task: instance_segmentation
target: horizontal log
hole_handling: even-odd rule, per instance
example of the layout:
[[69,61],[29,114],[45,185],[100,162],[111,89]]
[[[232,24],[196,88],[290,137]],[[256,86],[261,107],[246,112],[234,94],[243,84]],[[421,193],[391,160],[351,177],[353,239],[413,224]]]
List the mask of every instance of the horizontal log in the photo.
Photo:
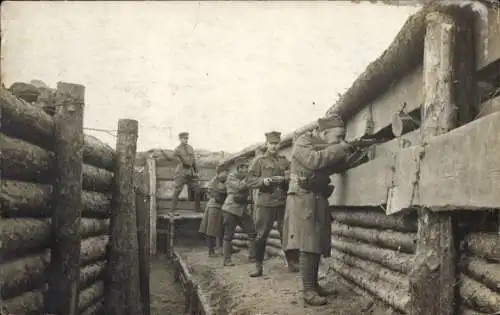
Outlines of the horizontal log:
[[393,251],[362,243],[355,243],[351,241],[348,241],[342,238],[334,237],[331,241],[332,247],[342,252],[380,264],[392,270],[406,274],[410,271],[412,263],[413,256],[408,254]]
[[233,237],[234,239],[243,240],[248,240],[248,235],[243,233],[234,233]]
[[465,305],[461,305],[459,308],[458,315],[488,315],[488,314],[473,310],[474,309],[471,309]]
[[382,265],[358,258],[355,256],[344,253],[334,249],[332,251],[332,257],[346,264],[363,270],[369,273],[377,279],[380,279],[386,282],[394,284],[395,288],[399,288],[403,290],[407,291],[409,287],[409,281],[407,275],[402,273],[393,271],[384,267]]
[[471,233],[466,236],[465,239],[466,244],[469,251],[478,256],[489,260],[493,260],[500,263],[500,235],[493,233]]
[[390,229],[402,232],[417,232],[417,222],[415,216],[407,215],[395,215],[387,216],[384,212],[371,209],[350,209],[346,210],[338,209],[333,209],[332,216],[334,220],[340,223],[367,228]]
[[104,290],[104,282],[102,281],[98,281],[93,284],[80,292],[78,302],[78,309],[80,312],[83,311],[97,301],[103,298]]
[[[7,217],[50,217],[52,213],[52,186],[12,180],[2,180],[2,187],[0,187],[0,201],[2,204],[1,215]],[[109,213],[111,205],[111,194],[107,194],[96,192],[82,191],[83,217],[91,217],[104,218],[109,217]]]
[[353,227],[345,224],[340,224],[333,221],[331,229],[332,234],[365,242],[386,248],[409,253],[414,253],[415,249],[416,233],[403,233],[399,232],[374,229],[369,229],[357,227]]
[[[444,134],[434,137],[428,141],[425,147],[412,147],[402,150],[398,155],[395,165],[394,177],[387,209],[387,213],[394,213],[413,206],[421,206],[429,208],[435,211],[447,211],[461,209],[471,210],[496,208],[500,203],[500,196],[497,191],[496,187],[500,187],[500,164],[497,157],[500,153],[500,113],[497,112],[471,122]],[[418,188],[418,194],[414,193]]]
[[109,219],[98,219],[86,218],[82,218],[81,221],[81,229],[80,233],[82,238],[84,238],[106,234],[108,234],[109,230]]
[[43,313],[44,303],[44,293],[45,289],[39,289],[27,292],[26,292],[14,298],[2,301],[2,310],[7,314],[11,314],[15,315],[19,314],[28,315],[38,315]]
[[493,313],[499,311],[500,301],[500,293],[497,293],[487,288],[487,287],[463,274],[461,274],[459,284],[458,283],[460,297],[465,301],[465,303],[473,308],[486,313]]
[[114,174],[110,171],[87,164],[83,164],[82,177],[82,181],[83,179],[82,185],[83,189],[90,191],[103,192],[111,192],[113,183]]
[[4,88],[0,88],[0,102],[2,115],[0,127],[0,131],[6,135],[27,141],[49,150],[53,148],[53,138],[54,122],[52,117],[47,114],[40,108],[27,103],[22,100],[17,98]]
[[0,244],[2,245],[0,248],[0,257],[6,259],[13,254],[18,255],[31,251],[48,247],[50,245],[51,229],[50,219],[31,219],[25,218],[23,219],[4,219],[0,220]]
[[464,262],[463,269],[465,274],[466,274],[475,280],[483,284],[490,289],[500,293],[500,263],[491,263],[480,258],[474,257],[468,257]]
[[279,257],[283,259],[285,259],[285,255],[283,251],[283,250],[275,248],[275,247],[266,246],[266,253],[271,257]]
[[79,314],[81,315],[95,315],[104,314],[104,301],[105,300],[101,299],[90,305],[84,310]]
[[84,135],[84,139],[83,158],[84,163],[92,165],[96,167],[101,168],[114,172],[115,158],[116,154],[114,150],[108,145],[94,137],[89,135]]
[[99,236],[83,239],[81,243],[80,262],[81,265],[87,265],[93,262],[104,259],[106,257],[107,249],[109,238],[108,236]]
[[339,261],[334,261],[332,265],[333,269],[344,277],[354,282],[372,294],[379,299],[396,309],[407,314],[410,301],[410,297],[408,291],[395,289],[393,285],[384,281],[378,280],[368,273],[363,270],[343,263]]
[[282,245],[280,239],[267,238],[266,245],[271,247],[276,248],[281,250],[282,249]]
[[12,179],[49,184],[51,184],[53,178],[51,170],[53,159],[53,153],[42,148],[25,141],[6,136],[0,133],[0,147],[2,148],[1,152],[2,178],[8,179]]
[[241,248],[248,248],[249,246],[249,244],[247,240],[237,239],[233,239],[232,242],[233,246],[235,246]]
[[47,249],[39,253],[16,259],[0,265],[0,279],[3,279],[0,283],[0,294],[2,299],[9,299],[28,291],[32,290],[38,287],[46,281],[46,273],[50,260],[50,250]]
[[106,261],[97,261],[99,262],[92,263],[81,268],[80,273],[80,289],[86,288],[88,285],[95,282],[103,276],[105,269],[106,265]]
[[269,239],[270,238],[280,239],[281,236],[279,232],[276,228],[275,226],[273,227],[274,229],[270,231],[269,235]]

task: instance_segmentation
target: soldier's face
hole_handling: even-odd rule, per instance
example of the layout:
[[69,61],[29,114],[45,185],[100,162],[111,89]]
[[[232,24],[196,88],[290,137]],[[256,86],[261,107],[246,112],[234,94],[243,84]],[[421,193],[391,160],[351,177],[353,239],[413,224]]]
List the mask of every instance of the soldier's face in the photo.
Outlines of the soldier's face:
[[328,143],[338,143],[344,140],[345,138],[345,129],[343,128],[333,128],[325,130],[322,133],[322,138]]
[[246,165],[242,165],[238,166],[238,173],[243,174],[249,173],[248,172],[248,166]]
[[267,152],[270,152],[268,153],[273,154],[277,152],[278,143],[276,142],[267,142]]
[[185,145],[186,144],[188,144],[189,138],[187,137],[181,137],[180,140],[181,143]]

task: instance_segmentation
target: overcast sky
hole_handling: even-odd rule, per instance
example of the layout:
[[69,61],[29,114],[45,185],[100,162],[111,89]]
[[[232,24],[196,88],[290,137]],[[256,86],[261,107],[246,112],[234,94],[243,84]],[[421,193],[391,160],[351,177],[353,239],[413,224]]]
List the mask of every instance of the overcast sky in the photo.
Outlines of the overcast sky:
[[[275,129],[286,134],[322,116],[340,93],[350,86],[353,81],[390,43],[405,21],[417,8],[341,2],[163,2],[22,2],[2,3],[2,76],[6,87],[17,81],[41,80],[54,88],[59,80],[86,85],[85,127],[115,130],[119,118],[133,118],[139,121],[139,149],[172,148],[177,144],[177,134],[182,131],[191,132],[191,143],[198,148],[234,152],[264,139],[263,133]],[[115,146],[116,139],[104,133],[88,132]]]

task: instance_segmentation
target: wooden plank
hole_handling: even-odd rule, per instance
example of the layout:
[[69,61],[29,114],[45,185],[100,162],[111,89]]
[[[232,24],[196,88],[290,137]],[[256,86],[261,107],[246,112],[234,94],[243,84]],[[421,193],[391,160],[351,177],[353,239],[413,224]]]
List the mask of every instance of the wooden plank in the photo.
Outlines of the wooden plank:
[[392,184],[394,157],[385,156],[374,160],[349,170],[340,176],[333,179],[336,188],[329,200],[331,204],[335,205],[354,206],[377,206],[386,204],[389,190]]
[[432,207],[433,211],[439,211],[460,208],[465,209],[498,208],[500,204],[500,196],[498,189],[500,181],[500,113],[495,113],[475,121],[429,141],[425,150],[425,154],[420,166],[420,178],[419,182],[420,202],[422,206]]
[[421,137],[419,128],[417,129],[392,140],[375,146],[374,150],[376,158],[388,156],[392,156],[396,154],[403,149],[412,146],[416,145],[420,143],[420,137]]
[[479,70],[484,68],[496,60],[500,60],[500,37],[498,34],[500,27],[500,7],[489,8],[487,19],[481,19],[479,13],[476,17],[475,24],[476,35],[475,33],[476,43],[476,63]]
[[137,236],[139,248],[139,279],[141,300],[144,315],[150,315],[150,287],[149,280],[150,268],[149,227],[150,220],[149,215],[149,209],[147,209],[145,200],[148,196],[137,190],[135,196],[136,200],[136,204]]
[[[160,212],[168,211],[172,209],[172,202],[171,200],[159,199],[158,197],[157,202],[157,211]],[[177,209],[180,210],[190,210],[195,211],[195,202],[193,201],[181,200],[178,201]],[[203,201],[199,204],[201,204],[201,209],[205,209],[207,202]]]
[[[158,180],[174,180],[174,177],[176,165],[170,165],[168,166],[158,166],[156,175]],[[201,181],[207,181],[214,177],[216,174],[215,166],[214,168],[198,167],[198,173]]]
[[144,171],[147,177],[147,181],[148,185],[147,193],[149,198],[149,202],[150,234],[150,254],[155,256],[157,245],[156,247],[157,237],[156,229],[157,217],[157,190],[156,167],[156,160],[153,158],[147,158]]
[[422,67],[420,66],[391,86],[370,105],[365,107],[346,123],[346,140],[351,140],[362,136],[368,132],[372,133],[376,133],[391,125],[393,114],[399,111],[405,103],[404,111],[409,113],[419,108],[423,102],[422,77]]
[[81,85],[59,82],[57,86],[57,100],[58,108],[55,120],[55,132],[54,151],[55,155],[54,202],[54,209],[52,217],[54,236],[51,249],[51,266],[49,274],[49,292],[47,300],[46,313],[74,315],[78,314],[78,289],[80,269],[80,245],[81,239],[80,226],[83,204],[82,206],[83,128],[83,120],[85,87]]
[[484,102],[479,106],[479,112],[477,116],[477,118],[483,117],[491,114],[500,111],[500,95],[496,97],[495,97]]

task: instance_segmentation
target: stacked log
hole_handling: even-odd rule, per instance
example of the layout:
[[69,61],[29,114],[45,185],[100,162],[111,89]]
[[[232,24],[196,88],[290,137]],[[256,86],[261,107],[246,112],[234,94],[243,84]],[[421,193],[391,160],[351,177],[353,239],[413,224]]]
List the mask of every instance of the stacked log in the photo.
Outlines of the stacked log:
[[348,282],[356,286],[356,290],[361,290],[365,293],[383,302],[395,310],[402,313],[408,313],[410,300],[409,289],[409,279],[408,275],[411,270],[415,247],[417,224],[414,213],[399,215],[387,216],[380,208],[358,208],[356,209],[333,209],[332,214],[333,220],[331,228],[331,233],[332,256],[329,260],[332,269]]
[[[275,222],[266,242],[266,253],[268,257],[279,257],[284,258],[284,253],[282,249],[281,242],[280,234],[277,228],[277,224]],[[240,251],[244,249],[248,250],[251,245],[249,238],[247,234],[243,232],[242,227],[238,226],[233,237],[232,243],[234,251]]]
[[[0,126],[1,168],[0,205],[0,297],[4,311],[10,314],[40,314],[44,312],[44,295],[47,289],[47,280],[50,261],[50,247],[53,242],[51,218],[53,212],[54,144],[54,119],[40,108],[32,105],[12,95],[5,88],[0,88],[1,122]],[[113,149],[93,137],[85,136],[83,155],[83,210],[81,222],[81,239],[80,302],[79,314],[96,314],[103,311],[103,276],[106,264],[106,253],[109,231],[109,225],[115,153]]]
[[458,290],[460,299],[460,307],[459,314],[463,315],[476,314],[491,314],[500,311],[500,234],[491,232],[489,233],[470,233],[465,237],[462,255],[460,259],[459,268]]

